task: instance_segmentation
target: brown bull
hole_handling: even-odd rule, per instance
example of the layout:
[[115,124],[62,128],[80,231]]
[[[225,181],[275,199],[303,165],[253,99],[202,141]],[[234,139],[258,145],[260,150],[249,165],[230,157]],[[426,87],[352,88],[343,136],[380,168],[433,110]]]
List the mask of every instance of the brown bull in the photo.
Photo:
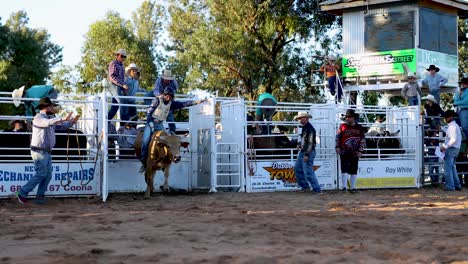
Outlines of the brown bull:
[[[164,174],[164,183],[161,189],[166,192],[170,191],[168,180],[170,169],[172,162],[176,163],[181,160],[180,151],[180,146],[188,147],[188,142],[182,142],[178,136],[168,134],[164,131],[157,131],[152,135],[149,147],[148,148],[148,157],[146,164],[145,180],[147,185],[145,196],[149,197],[153,191],[154,186],[153,181],[155,172],[158,170],[162,170]],[[135,153],[139,159],[141,156],[141,148],[143,133],[141,132],[136,136],[135,147]]]

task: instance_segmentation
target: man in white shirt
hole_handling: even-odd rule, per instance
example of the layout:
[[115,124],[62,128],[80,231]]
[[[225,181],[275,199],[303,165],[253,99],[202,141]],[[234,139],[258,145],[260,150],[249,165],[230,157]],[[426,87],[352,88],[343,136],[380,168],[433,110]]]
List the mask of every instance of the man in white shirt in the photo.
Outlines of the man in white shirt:
[[453,190],[461,191],[462,188],[459,180],[455,164],[456,159],[460,150],[461,142],[462,138],[460,128],[454,120],[456,113],[452,110],[447,110],[444,117],[446,122],[448,126],[446,133],[445,142],[443,147],[441,147],[441,151],[445,154],[444,160],[445,178],[445,191],[455,191]]

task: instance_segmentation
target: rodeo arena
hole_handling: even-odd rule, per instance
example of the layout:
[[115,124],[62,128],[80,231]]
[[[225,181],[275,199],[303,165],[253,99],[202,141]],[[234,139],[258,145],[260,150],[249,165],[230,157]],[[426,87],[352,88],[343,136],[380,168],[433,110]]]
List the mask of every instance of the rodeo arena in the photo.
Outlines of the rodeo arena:
[[[430,122],[439,122],[444,128],[443,117],[427,115],[423,107],[430,89],[422,82],[432,68],[447,79],[440,93],[454,95],[459,92],[458,35],[457,18],[468,19],[468,3],[462,0],[398,1],[360,1],[328,0],[321,3],[322,11],[343,16],[343,48],[342,61],[334,85],[343,89],[342,99],[330,94],[330,83],[315,84],[305,89],[320,89],[327,97],[327,102],[319,104],[294,102],[250,101],[242,97],[221,97],[217,95],[175,94],[175,100],[183,102],[201,99],[205,102],[179,110],[177,122],[164,122],[165,128],[172,124],[176,127],[175,133],[153,138],[158,152],[170,164],[163,169],[140,171],[139,143],[145,126],[149,97],[143,92],[119,98],[134,99],[134,103],[117,103],[108,89],[99,94],[60,94],[52,101],[61,106],[60,117],[72,112],[80,114],[78,122],[69,129],[56,131],[56,144],[52,151],[52,179],[46,189],[48,205],[19,207],[14,195],[36,172],[31,157],[31,116],[1,113],[0,120],[12,123],[21,122],[26,129],[19,131],[0,131],[0,223],[11,243],[1,242],[0,263],[255,263],[386,263],[466,263],[468,256],[466,227],[468,199],[464,188],[461,192],[444,192],[444,159],[438,152],[446,136],[443,129],[432,126]],[[336,151],[336,135],[349,109],[355,110],[357,123],[365,128],[365,148],[358,166],[356,194],[342,191],[340,158]],[[302,126],[295,118],[299,112],[306,112],[316,132],[314,168],[322,193],[302,192],[296,180],[294,168],[298,155]],[[423,91],[415,106],[362,105],[359,98],[364,91],[380,91],[386,99],[401,93],[409,75],[413,75]],[[463,187],[468,187],[468,150],[465,137],[456,162],[457,173]],[[115,118],[107,119],[111,106],[135,108],[138,115],[125,121],[117,114]],[[439,22],[442,33],[449,33],[453,38],[437,38],[439,48],[433,48],[428,28]],[[9,92],[1,92],[0,103],[21,105],[41,98],[16,98]],[[261,121],[252,117],[255,111],[262,113]],[[381,17],[391,17],[393,22],[385,24]],[[30,227],[16,227],[21,221]],[[34,198],[36,189],[28,194]],[[19,242],[30,248],[18,247]]]

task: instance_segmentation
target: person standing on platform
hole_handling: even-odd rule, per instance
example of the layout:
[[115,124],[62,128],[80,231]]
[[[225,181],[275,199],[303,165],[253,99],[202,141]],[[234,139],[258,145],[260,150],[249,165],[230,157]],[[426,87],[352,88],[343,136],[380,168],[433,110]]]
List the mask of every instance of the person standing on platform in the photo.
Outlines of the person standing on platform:
[[440,105],[440,97],[441,87],[445,85],[448,81],[445,77],[437,73],[441,70],[440,69],[434,65],[430,65],[428,69],[425,70],[429,71],[429,75],[422,81],[422,84],[428,86],[429,90],[429,94],[433,95],[438,105],[439,103]]
[[464,77],[459,81],[460,87],[460,91],[454,95],[454,101],[453,105],[457,107],[458,109],[460,124],[463,130],[464,136],[465,134],[465,139],[468,139],[468,85],[468,77]]

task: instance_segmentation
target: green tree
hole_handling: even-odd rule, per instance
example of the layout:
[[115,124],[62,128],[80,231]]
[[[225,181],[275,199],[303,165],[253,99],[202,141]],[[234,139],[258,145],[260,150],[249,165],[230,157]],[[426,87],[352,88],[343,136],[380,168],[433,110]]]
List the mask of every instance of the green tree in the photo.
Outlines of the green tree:
[[37,84],[44,84],[50,73],[50,69],[62,61],[62,48],[59,46],[50,42],[50,36],[45,29],[34,29],[28,28],[28,19],[27,14],[23,11],[18,11],[10,16],[5,25],[0,25],[0,91],[11,91],[23,85],[31,86]]
[[[291,91],[300,92],[301,86],[308,82],[302,78],[310,79],[307,62],[303,60],[304,53],[297,55],[294,49],[301,44],[305,44],[313,35],[313,29],[323,32],[335,22],[336,17],[318,12],[317,1],[292,1],[270,0],[266,1],[238,0],[214,0],[192,1],[174,0],[172,5],[169,9],[171,20],[168,31],[174,44],[171,48],[176,52],[174,63],[179,76],[184,76],[181,88],[190,89],[198,88],[218,92],[223,96],[236,96],[238,93],[252,99],[256,98],[258,85],[264,85],[266,91],[275,94]],[[301,62],[295,66],[292,61]]]

